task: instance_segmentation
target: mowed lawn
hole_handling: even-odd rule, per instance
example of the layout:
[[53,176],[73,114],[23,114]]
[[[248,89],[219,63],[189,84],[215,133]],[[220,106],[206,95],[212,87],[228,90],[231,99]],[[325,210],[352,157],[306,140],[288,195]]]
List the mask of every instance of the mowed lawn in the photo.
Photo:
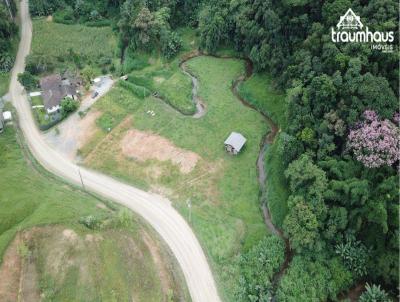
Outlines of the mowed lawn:
[[77,24],[75,25],[68,25],[50,22],[42,18],[40,19],[33,20],[33,29],[32,54],[39,54],[49,56],[54,56],[59,58],[63,58],[68,54],[70,49],[80,55],[94,58],[98,58],[102,56],[106,56],[112,58],[117,47],[117,40],[110,27],[89,27]]
[[[8,254],[7,248],[17,233],[30,232],[35,234],[17,246],[18,256],[25,257],[32,254],[31,261],[23,261],[23,266],[33,262],[38,275],[37,280],[28,278],[30,274],[23,274],[23,279],[31,285],[30,295],[35,291],[46,296],[46,301],[132,301],[161,301],[169,297],[179,299],[187,300],[187,291],[181,274],[175,262],[168,251],[149,227],[117,206],[108,209],[93,197],[38,172],[31,163],[27,162],[17,140],[13,127],[7,127],[4,133],[0,134],[0,209],[0,263],[6,259]],[[93,216],[97,221],[102,222],[101,226],[91,229],[78,222],[89,215]],[[7,279],[10,287],[18,290],[20,282],[17,274],[16,280]],[[0,301],[4,298],[3,294],[13,294],[0,290]],[[163,268],[165,276],[159,275]],[[154,253],[158,254],[153,260]]]
[[[107,95],[98,101],[93,109],[101,111],[108,121],[112,121],[111,132],[99,130],[81,151],[87,165],[123,179],[143,188],[166,194],[185,217],[189,219],[188,203],[191,203],[191,224],[205,249],[214,268],[221,292],[231,301],[234,287],[239,282],[237,258],[239,253],[249,248],[267,233],[260,210],[256,163],[262,137],[268,130],[268,126],[259,113],[241,104],[230,90],[233,81],[244,72],[244,62],[236,59],[220,59],[202,56],[191,60],[187,63],[192,73],[198,77],[200,84],[200,95],[207,105],[207,114],[200,119],[184,116],[169,105],[151,97],[142,100],[120,87],[116,87]],[[120,142],[128,130],[133,128],[157,135],[167,139],[179,148],[196,153],[201,158],[190,173],[184,174],[170,161],[158,161],[154,159],[143,161],[128,158],[121,154]],[[224,141],[232,131],[241,132],[248,140],[242,152],[237,156],[228,155],[224,149]],[[100,116],[98,124],[103,120]]]
[[[287,106],[284,93],[272,88],[272,82],[269,74],[255,74],[251,77],[239,87],[239,93],[259,110],[267,115],[277,124],[280,129],[284,131],[287,125],[286,114],[286,108]],[[265,159],[265,168],[267,175],[267,201],[273,223],[281,228],[287,212],[288,185],[284,175],[284,169],[282,149],[278,147],[279,132],[274,144],[267,149]]]

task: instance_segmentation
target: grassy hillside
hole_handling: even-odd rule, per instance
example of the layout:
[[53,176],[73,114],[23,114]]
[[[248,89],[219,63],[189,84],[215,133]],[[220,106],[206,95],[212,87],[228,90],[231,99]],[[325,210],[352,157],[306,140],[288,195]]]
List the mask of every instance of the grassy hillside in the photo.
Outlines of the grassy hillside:
[[[0,135],[0,209],[0,258],[5,265],[0,267],[0,276],[6,280],[0,286],[0,301],[14,298],[18,293],[28,301],[34,296],[42,295],[44,301],[119,301],[159,301],[169,298],[188,300],[188,295],[182,277],[173,259],[151,230],[126,210],[122,210],[118,207],[108,208],[98,200],[91,196],[40,173],[33,167],[33,163],[26,162],[23,152],[18,143],[15,131],[12,127],[7,127],[5,132]],[[28,291],[21,291],[25,283],[30,286]],[[9,246],[15,235],[17,239]],[[18,283],[21,274],[22,284]]]

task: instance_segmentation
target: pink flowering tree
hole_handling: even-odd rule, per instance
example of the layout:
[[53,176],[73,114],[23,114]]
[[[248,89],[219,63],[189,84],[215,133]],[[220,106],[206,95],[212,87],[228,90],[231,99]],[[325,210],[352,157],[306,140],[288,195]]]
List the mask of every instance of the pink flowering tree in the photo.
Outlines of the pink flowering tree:
[[361,162],[368,168],[374,168],[386,165],[390,166],[400,158],[400,137],[399,139],[400,132],[399,128],[390,121],[386,119],[381,121],[375,111],[369,110],[364,111],[364,121],[359,123],[349,134],[347,143],[349,148],[354,154],[357,160]]

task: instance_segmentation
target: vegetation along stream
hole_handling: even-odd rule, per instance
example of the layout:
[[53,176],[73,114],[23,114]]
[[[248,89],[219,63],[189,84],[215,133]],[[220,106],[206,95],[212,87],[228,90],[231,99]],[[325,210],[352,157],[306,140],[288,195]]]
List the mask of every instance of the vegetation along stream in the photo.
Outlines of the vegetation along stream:
[[[290,245],[289,240],[284,236],[283,232],[272,223],[270,212],[267,205],[268,201],[266,196],[267,184],[266,185],[267,177],[264,165],[264,157],[269,146],[274,142],[275,138],[279,131],[278,125],[273,122],[270,117],[258,109],[241,96],[238,92],[238,86],[253,75],[253,67],[252,63],[249,59],[245,59],[246,71],[244,75],[240,75],[234,82],[231,87],[231,91],[242,104],[260,113],[264,118],[270,129],[270,131],[265,134],[260,144],[260,149],[256,164],[258,175],[258,180],[261,192],[260,197],[260,202],[264,216],[264,220],[268,230],[273,234],[281,238],[285,243],[285,258],[284,262],[276,274],[272,277],[272,284],[273,292],[275,292],[281,278],[288,267],[293,255]],[[192,100],[196,107],[196,112],[191,116],[194,118],[200,118],[206,114],[206,108],[205,103],[198,94],[199,86],[199,81],[191,72],[187,67],[186,63],[193,58],[203,56],[210,56],[223,59],[237,59],[236,57],[228,56],[220,56],[207,54],[197,50],[184,55],[179,65],[184,74],[190,77],[192,82]],[[154,96],[168,104],[165,100],[156,93],[155,92]]]

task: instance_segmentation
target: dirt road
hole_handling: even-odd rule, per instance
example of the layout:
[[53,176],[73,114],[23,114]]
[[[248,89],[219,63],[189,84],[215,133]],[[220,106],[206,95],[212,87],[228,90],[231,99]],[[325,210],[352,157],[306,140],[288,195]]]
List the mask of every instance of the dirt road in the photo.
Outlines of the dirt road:
[[49,146],[40,134],[34,122],[27,97],[17,79],[18,73],[23,72],[25,57],[29,54],[32,35],[32,25],[28,10],[28,0],[22,0],[21,5],[21,40],[12,76],[10,87],[10,96],[19,116],[19,123],[31,151],[37,160],[48,170],[72,183],[79,185],[81,184],[80,174],[81,175],[85,188],[128,207],[143,217],[156,230],[169,246],[177,259],[183,272],[193,301],[200,301],[211,302],[220,300],[213,277],[204,253],[196,237],[187,223],[171,205],[170,201],[160,196],[142,191],[101,174],[77,166]]

